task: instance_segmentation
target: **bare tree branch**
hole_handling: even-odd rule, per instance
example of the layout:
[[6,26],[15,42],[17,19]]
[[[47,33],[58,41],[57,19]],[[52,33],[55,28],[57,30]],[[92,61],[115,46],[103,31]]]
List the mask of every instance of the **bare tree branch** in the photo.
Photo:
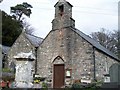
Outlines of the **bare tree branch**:
[[100,31],[91,33],[91,37],[95,40],[106,48],[108,49],[117,55],[119,55],[117,48],[118,50],[118,33],[115,29],[114,32],[111,32],[103,28],[102,27]]

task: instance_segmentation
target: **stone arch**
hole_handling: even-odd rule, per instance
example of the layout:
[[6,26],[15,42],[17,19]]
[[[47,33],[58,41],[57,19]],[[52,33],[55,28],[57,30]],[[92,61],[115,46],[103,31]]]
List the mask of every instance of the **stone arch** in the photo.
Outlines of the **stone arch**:
[[58,56],[55,58],[54,59],[52,62],[54,64],[64,64],[64,60],[59,56]]
[[[65,80],[65,67],[64,60],[59,56],[58,56],[54,58],[52,63],[53,69],[53,88],[61,88],[59,87],[64,86],[65,82],[64,84]],[[59,78],[60,78],[60,79],[59,80]]]

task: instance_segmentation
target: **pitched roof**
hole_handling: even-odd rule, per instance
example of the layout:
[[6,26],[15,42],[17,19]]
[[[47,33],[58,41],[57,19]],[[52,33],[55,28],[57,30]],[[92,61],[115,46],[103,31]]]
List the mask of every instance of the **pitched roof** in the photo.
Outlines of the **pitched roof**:
[[41,43],[43,40],[43,38],[38,37],[31,34],[25,33],[26,38],[27,38],[34,47],[38,47]]
[[[25,33],[25,36],[30,42],[34,47],[38,47],[41,43],[43,40],[43,38],[38,37],[31,34]],[[0,43],[0,47],[1,49],[3,54],[7,54],[9,50],[11,47],[2,45]]]
[[62,2],[63,3],[67,3],[72,7],[74,6],[72,5],[67,1],[65,0],[59,0],[54,6],[55,8],[57,4]]
[[120,59],[113,53],[100,44],[90,37],[79,30],[75,28],[73,28],[71,29],[77,33],[88,42],[91,44],[97,49],[108,55],[116,60],[120,62]]

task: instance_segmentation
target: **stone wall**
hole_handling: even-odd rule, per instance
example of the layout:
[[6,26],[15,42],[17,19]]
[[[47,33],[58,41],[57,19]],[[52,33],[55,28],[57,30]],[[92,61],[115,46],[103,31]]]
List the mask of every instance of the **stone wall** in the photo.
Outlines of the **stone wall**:
[[97,80],[102,81],[104,81],[104,76],[105,74],[109,74],[109,69],[112,64],[117,63],[119,63],[110,57],[97,50],[95,50],[95,59],[96,65],[95,63],[96,71],[95,69],[96,73],[96,76]]
[[[72,17],[72,6],[67,2],[58,2],[55,6],[55,17],[52,22],[52,30],[59,29],[63,27],[71,27],[69,26],[75,27],[75,21]],[[63,6],[63,10],[61,13],[60,6]]]
[[[93,79],[93,72],[91,72],[91,69],[93,69],[93,49],[92,45],[91,45],[76,33],[72,30],[69,28],[63,28],[65,29],[51,31],[45,39],[38,49],[37,59],[38,59],[37,71],[40,75],[42,77],[48,77],[46,78],[51,79],[47,81],[52,81],[53,75],[53,64],[57,63],[61,64],[62,63],[66,64],[65,65],[65,69],[71,69],[72,75],[71,79],[70,77],[71,82],[72,82],[79,79],[79,80],[84,77],[87,77],[89,79]],[[63,62],[61,60],[59,63],[59,60],[55,61],[53,60],[58,56],[62,58],[63,60]]]
[[35,49],[32,44],[31,44],[27,38],[25,38],[25,34],[23,33],[22,33],[15,42],[11,48],[8,54],[8,68],[9,66],[12,70],[13,69],[12,65],[10,64],[14,62],[15,65],[16,60],[12,57],[14,56],[21,52],[27,53],[31,51],[35,54]]

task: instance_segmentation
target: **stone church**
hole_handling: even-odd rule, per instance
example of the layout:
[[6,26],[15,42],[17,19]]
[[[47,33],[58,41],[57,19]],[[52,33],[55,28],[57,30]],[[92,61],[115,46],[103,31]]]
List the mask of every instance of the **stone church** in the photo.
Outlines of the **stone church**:
[[104,47],[97,42],[95,41],[87,35],[75,28],[75,21],[72,17],[72,7],[73,7],[70,3],[65,0],[59,0],[55,5],[55,14],[54,18],[52,22],[52,29],[44,39],[40,39],[38,40],[39,44],[36,46],[30,43],[30,41],[26,39],[25,33],[22,33],[18,39],[16,41],[10,50],[8,56],[8,61],[11,62],[14,60],[13,57],[15,55],[19,52],[27,52],[31,51],[35,54],[36,58],[34,65],[33,72],[35,72],[35,74],[39,74],[40,77],[44,77],[51,87],[55,87],[55,88],[64,86],[65,85],[69,85],[73,83],[77,80],[81,82],[85,82],[90,83],[96,80],[105,82],[107,78],[109,82],[110,75],[109,77],[109,69],[112,65],[120,62],[120,61],[117,56],[112,53]]

